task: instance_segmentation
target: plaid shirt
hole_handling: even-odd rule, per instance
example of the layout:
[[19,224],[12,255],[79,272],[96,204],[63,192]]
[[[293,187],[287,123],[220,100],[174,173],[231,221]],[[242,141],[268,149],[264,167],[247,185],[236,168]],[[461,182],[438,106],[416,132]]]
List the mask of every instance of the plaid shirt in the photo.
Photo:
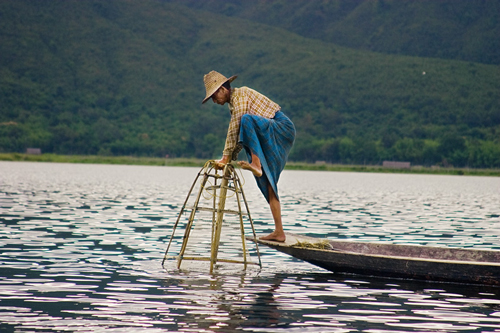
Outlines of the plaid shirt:
[[249,114],[258,115],[270,119],[274,118],[276,112],[280,110],[280,106],[265,96],[250,88],[246,87],[232,89],[231,98],[229,105],[229,109],[231,114],[231,118],[227,134],[223,155],[231,155],[234,148],[237,145],[240,128],[241,117],[245,114]]

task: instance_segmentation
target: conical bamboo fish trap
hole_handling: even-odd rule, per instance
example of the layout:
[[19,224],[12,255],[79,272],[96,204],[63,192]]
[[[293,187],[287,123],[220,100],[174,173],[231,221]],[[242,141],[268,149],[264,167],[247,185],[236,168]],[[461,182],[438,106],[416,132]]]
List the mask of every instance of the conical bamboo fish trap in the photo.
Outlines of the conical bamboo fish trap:
[[[177,268],[180,268],[183,260],[195,260],[210,261],[210,273],[212,273],[215,265],[218,262],[239,263],[244,264],[245,270],[248,264],[253,264],[261,266],[261,261],[260,254],[257,243],[255,241],[255,248],[258,258],[258,263],[250,262],[250,255],[246,247],[244,226],[245,219],[250,225],[255,240],[256,235],[248,204],[246,199],[240,179],[234,167],[231,163],[226,164],[221,174],[215,167],[215,161],[212,160],[207,162],[198,174],[193,183],[174,225],[162,263],[162,267],[167,259],[178,259]],[[219,249],[224,218],[225,214],[236,216],[239,221],[239,226],[241,238],[241,242],[242,260],[238,260],[218,258]],[[189,256],[186,252],[190,238],[191,232],[195,227],[195,217],[201,212],[208,212],[211,218],[203,220],[206,222],[211,222],[210,257],[204,257],[201,255],[193,255]],[[186,224],[179,253],[175,256],[167,256],[183,213],[189,213],[189,217]],[[226,201],[231,198],[236,201],[236,209],[226,209]],[[205,206],[200,202],[205,192],[210,195],[209,201],[211,206],[207,205],[205,199]],[[199,188],[197,194],[193,198],[192,194],[194,189],[199,182]]]

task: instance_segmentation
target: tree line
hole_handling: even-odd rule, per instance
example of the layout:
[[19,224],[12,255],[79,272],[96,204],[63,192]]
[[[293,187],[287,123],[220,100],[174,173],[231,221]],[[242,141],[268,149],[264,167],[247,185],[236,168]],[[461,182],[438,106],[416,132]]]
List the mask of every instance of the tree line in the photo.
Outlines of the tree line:
[[4,13],[0,22],[0,101],[0,152],[23,152],[30,147],[41,148],[42,152],[64,154],[157,156],[215,158],[221,155],[229,116],[228,109],[209,103],[200,105],[204,95],[203,74],[215,69],[227,75],[239,74],[234,86],[249,86],[272,98],[294,122],[297,129],[297,138],[289,159],[296,161],[322,161],[347,164],[379,164],[386,160],[408,161],[415,165],[433,165],[486,168],[500,168],[500,70],[498,66],[464,61],[386,54],[343,47],[336,44],[302,36],[269,25],[207,12],[164,1],[54,1],[41,3],[33,0],[0,3],[0,12]]

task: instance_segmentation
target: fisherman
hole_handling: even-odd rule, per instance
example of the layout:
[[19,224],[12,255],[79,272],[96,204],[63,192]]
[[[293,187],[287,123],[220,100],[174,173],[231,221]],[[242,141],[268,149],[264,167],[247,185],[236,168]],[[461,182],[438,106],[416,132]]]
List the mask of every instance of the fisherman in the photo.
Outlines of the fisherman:
[[287,239],[282,226],[281,205],[279,199],[277,185],[281,173],[285,166],[289,152],[294,143],[295,135],[295,128],[293,123],[281,110],[280,106],[267,97],[248,87],[231,88],[230,83],[235,80],[237,76],[226,77],[214,70],[204,76],[204,81],[206,92],[206,96],[202,104],[211,98],[214,103],[222,105],[228,103],[231,116],[222,158],[216,162],[216,167],[221,169],[232,160],[236,160],[240,150],[244,147],[249,161],[239,161],[238,163],[243,169],[251,171],[255,178],[259,188],[269,204],[275,225],[275,230],[270,234],[259,239],[283,242]]

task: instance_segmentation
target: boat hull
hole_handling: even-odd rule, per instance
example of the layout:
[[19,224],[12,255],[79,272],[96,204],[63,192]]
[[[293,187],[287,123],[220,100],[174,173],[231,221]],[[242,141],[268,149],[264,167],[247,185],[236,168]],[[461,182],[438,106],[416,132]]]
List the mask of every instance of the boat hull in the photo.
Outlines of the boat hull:
[[[321,239],[288,233],[286,243],[256,240],[260,243],[292,256],[333,272],[396,278],[424,280],[493,285],[500,285],[500,251],[473,250],[463,249],[374,243],[338,241],[328,241],[327,249],[315,248],[314,244]],[[299,244],[313,244],[305,247]]]

